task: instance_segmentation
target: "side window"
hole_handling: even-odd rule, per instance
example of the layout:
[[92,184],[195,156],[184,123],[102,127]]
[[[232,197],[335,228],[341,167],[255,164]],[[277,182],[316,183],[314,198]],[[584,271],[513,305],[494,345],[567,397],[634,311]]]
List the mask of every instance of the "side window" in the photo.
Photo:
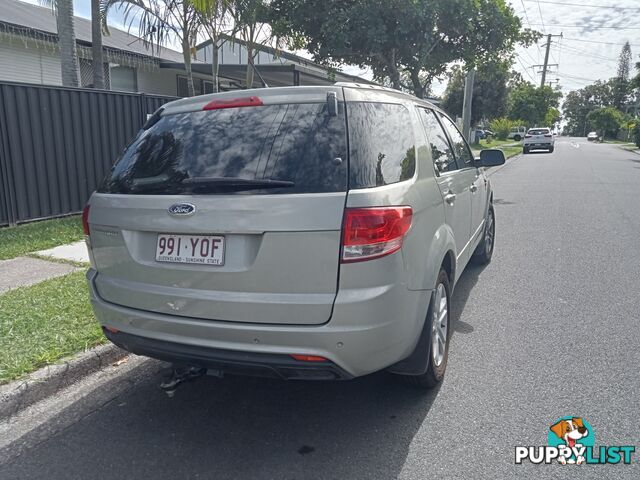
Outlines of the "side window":
[[440,115],[440,118],[450,137],[460,168],[472,166],[474,158],[468,145],[464,138],[455,125],[445,115]]
[[414,175],[416,162],[415,143],[411,118],[408,110],[404,105],[366,102],[347,103],[349,138],[350,142],[349,183],[350,188],[366,188],[390,184],[409,179]]
[[419,107],[418,111],[426,131],[429,146],[430,146],[432,157],[436,170],[439,172],[453,171],[458,169],[452,149],[444,131],[434,112],[425,108]]

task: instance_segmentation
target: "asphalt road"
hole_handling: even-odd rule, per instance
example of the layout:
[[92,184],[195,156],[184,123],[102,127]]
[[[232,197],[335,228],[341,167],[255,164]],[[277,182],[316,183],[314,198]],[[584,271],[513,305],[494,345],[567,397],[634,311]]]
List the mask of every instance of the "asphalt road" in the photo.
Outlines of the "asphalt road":
[[[446,379],[438,390],[426,393],[415,390],[382,373],[343,383],[293,383],[240,377],[206,378],[183,386],[172,399],[159,391],[157,364],[147,362],[116,381],[127,386],[114,395],[111,382],[74,402],[14,448],[15,456],[0,468],[0,478],[87,479],[93,478],[196,479],[331,479],[530,478],[640,478],[639,455],[635,453],[632,465],[514,465],[515,445],[546,445],[548,428],[559,416],[583,416],[592,425],[597,445],[640,445],[640,199],[640,156],[610,146],[558,138],[555,153],[520,156],[492,173],[497,221],[497,250],[489,267],[467,269],[456,288],[452,305],[455,324]],[[60,420],[79,411],[85,412],[65,424]]]

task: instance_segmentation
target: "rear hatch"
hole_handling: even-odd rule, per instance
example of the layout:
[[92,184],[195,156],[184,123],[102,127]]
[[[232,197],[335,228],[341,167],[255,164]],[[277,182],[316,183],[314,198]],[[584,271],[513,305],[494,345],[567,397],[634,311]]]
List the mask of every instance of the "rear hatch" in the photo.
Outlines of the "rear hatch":
[[328,101],[327,92],[316,89],[301,95],[269,95],[234,100],[221,95],[204,111],[201,104],[195,111],[193,104],[170,106],[132,141],[100,189],[91,199],[89,218],[93,256],[98,273],[95,282],[98,293],[106,301],[136,309],[200,319],[275,324],[320,324],[329,321],[337,289],[342,219],[347,189],[347,162],[345,116],[340,89],[332,90],[339,101]]

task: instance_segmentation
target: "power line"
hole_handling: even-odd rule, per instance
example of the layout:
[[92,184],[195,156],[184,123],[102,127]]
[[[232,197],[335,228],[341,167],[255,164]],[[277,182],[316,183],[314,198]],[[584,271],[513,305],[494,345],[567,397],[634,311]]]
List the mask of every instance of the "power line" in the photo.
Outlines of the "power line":
[[566,44],[565,49],[570,49],[568,50],[572,53],[579,54],[582,56],[588,57],[604,61],[612,62],[617,63],[618,59],[611,58],[593,54],[576,48]]
[[543,20],[542,10],[540,5],[540,1],[538,1],[537,4],[538,4],[538,8],[541,21],[543,29],[543,32],[546,33],[546,28],[544,24],[544,18]]
[[[522,5],[525,17],[525,19],[526,19],[530,29],[532,29],[531,23],[528,16],[525,4],[524,5],[524,0],[521,0]],[[536,47],[538,51],[539,56],[537,61],[540,61],[540,58],[542,55],[540,48],[537,42],[536,43]]]
[[[622,43],[617,43],[609,42],[597,41],[581,39],[570,38],[568,37],[564,37],[565,40],[588,43],[599,44],[611,45],[618,46],[623,46],[626,44]],[[640,47],[640,44],[630,44],[630,46],[635,47]]]
[[535,79],[534,78],[528,70],[530,67],[526,67],[520,59],[519,57],[516,57],[517,61],[519,62],[522,67],[524,71],[529,77],[534,83],[535,81]]
[[[630,27],[608,26],[599,26],[583,25],[553,24],[549,24],[545,26],[548,26],[568,28],[579,28],[587,30],[592,29],[605,29],[626,30],[640,30],[640,27]],[[531,26],[533,25],[538,26],[544,26],[544,24],[533,23],[529,25]]]
[[539,5],[540,3],[557,5],[564,6],[571,6],[588,7],[610,9],[619,10],[623,10],[640,11],[640,7],[621,7],[609,5],[599,5],[579,3],[566,2],[560,2],[548,0],[524,0],[522,1],[532,2],[536,1]]

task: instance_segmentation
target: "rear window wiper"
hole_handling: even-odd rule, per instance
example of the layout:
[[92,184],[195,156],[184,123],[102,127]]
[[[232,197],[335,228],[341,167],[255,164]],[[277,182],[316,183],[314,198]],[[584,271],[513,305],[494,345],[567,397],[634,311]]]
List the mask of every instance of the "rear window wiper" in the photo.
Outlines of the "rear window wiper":
[[205,190],[209,191],[224,190],[232,190],[237,191],[255,189],[282,188],[287,188],[294,187],[295,183],[291,181],[267,179],[249,179],[233,177],[194,177],[185,179],[180,183],[195,191],[201,191]]

